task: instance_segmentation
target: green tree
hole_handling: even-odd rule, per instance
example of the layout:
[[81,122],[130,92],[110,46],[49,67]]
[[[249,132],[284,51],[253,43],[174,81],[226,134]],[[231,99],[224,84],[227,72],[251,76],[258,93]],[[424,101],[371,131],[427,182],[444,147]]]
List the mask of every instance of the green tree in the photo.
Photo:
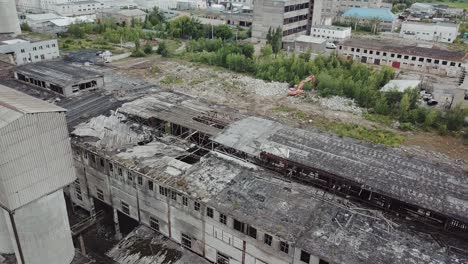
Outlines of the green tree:
[[22,31],[24,31],[31,32],[32,30],[30,26],[27,22],[22,22],[24,23],[21,23],[20,27]]
[[159,54],[163,57],[168,57],[169,55],[169,51],[167,45],[165,41],[160,42],[157,51],[155,52]]
[[153,48],[151,44],[147,43],[148,44],[145,44],[143,51],[147,54],[151,54],[153,52]]
[[272,46],[269,44],[267,44],[261,48],[261,56],[264,57],[270,57],[273,53]]
[[226,40],[232,38],[233,34],[232,30],[231,29],[228,25],[223,24],[214,27],[214,33],[216,38],[221,38],[219,39]]
[[428,128],[434,126],[439,117],[439,112],[435,110],[432,109],[426,114],[424,122],[424,126]]
[[410,99],[408,94],[404,94],[400,102],[399,109],[399,113],[400,121],[406,121],[408,117],[408,112],[410,108]]
[[[277,54],[280,51],[282,42],[282,31],[280,27],[276,28],[278,29],[271,31],[270,29],[269,32],[267,35],[267,44],[269,44],[273,47],[272,48],[273,53]],[[269,34],[270,36],[270,37],[268,36]]]
[[453,131],[458,130],[462,128],[464,124],[464,118],[465,120],[466,113],[462,107],[460,103],[453,108],[447,111],[445,115],[445,119],[447,124],[447,129],[451,131]]

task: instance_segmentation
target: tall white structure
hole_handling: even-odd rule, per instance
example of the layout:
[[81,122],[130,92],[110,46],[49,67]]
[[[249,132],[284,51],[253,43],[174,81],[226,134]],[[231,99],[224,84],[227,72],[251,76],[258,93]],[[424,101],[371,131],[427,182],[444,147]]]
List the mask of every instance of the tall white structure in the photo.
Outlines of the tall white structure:
[[401,27],[400,36],[402,38],[419,40],[439,42],[449,43],[453,43],[456,38],[458,34],[459,25],[451,23],[426,23],[408,22],[404,22]]
[[62,189],[76,179],[72,158],[71,150],[65,117],[66,110],[4,86],[0,84],[0,208],[0,253],[15,254],[18,264],[70,264],[74,257],[74,248]]
[[16,35],[21,33],[21,31],[17,13],[15,2],[15,0],[0,0],[0,34],[11,34]]
[[313,37],[326,39],[332,41],[341,41],[343,40],[351,37],[351,27],[343,27],[333,26],[321,25],[311,26],[310,35]]

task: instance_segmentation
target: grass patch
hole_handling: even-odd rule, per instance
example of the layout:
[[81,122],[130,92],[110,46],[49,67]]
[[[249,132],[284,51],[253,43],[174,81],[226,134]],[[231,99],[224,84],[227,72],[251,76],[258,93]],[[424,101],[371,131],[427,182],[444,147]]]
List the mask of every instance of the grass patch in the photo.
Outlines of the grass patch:
[[370,129],[359,125],[353,124],[340,123],[332,122],[320,122],[317,127],[329,131],[331,131],[341,136],[351,137],[352,138],[390,146],[399,146],[404,140],[405,138],[390,131],[382,129]]
[[381,115],[377,114],[373,114],[365,113],[364,115],[365,119],[373,122],[382,124],[387,126],[391,126],[394,122],[394,120],[389,116]]
[[206,77],[200,77],[198,78],[192,79],[189,84],[192,86],[193,86],[203,83],[209,79]]
[[222,82],[221,80],[221,83],[224,88],[231,89],[239,89],[239,83],[235,82],[237,81],[231,81],[233,82],[223,80]]
[[172,75],[167,75],[163,80],[162,78],[161,83],[166,84],[175,84],[179,85],[183,84],[183,80],[179,77]]
[[287,113],[296,111],[295,109],[290,107],[284,106],[279,106],[272,109],[275,112],[280,112]]

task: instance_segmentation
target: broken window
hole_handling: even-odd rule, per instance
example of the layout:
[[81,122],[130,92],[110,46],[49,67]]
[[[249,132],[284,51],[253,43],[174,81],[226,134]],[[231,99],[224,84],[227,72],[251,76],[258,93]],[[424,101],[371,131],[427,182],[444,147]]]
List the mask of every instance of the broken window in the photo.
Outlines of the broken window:
[[248,235],[255,239],[257,239],[257,232],[256,228],[255,228],[251,226],[249,226],[248,229]]
[[109,163],[109,169],[112,173],[113,169],[113,164],[111,163]]
[[450,66],[456,66],[456,63],[454,62],[450,62]]
[[200,211],[200,203],[198,202],[194,202],[194,210],[196,211]]
[[96,159],[94,154],[91,154],[90,156],[93,163],[96,163]]
[[126,203],[122,201],[121,202],[121,209],[124,214],[129,215],[130,215],[129,205]]
[[309,263],[310,261],[310,254],[302,250],[301,249],[301,254],[300,259],[302,262]]
[[234,229],[240,232],[244,233],[245,228],[245,224],[235,219],[234,220]]
[[319,262],[319,264],[328,264],[330,263],[324,260],[320,259]]
[[177,201],[177,192],[173,191],[171,191],[171,198],[176,201]]
[[225,255],[218,252],[217,255],[217,260],[216,264],[229,264],[229,257]]
[[160,230],[159,221],[159,220],[152,217],[150,217],[150,226],[153,230],[158,231]]
[[143,185],[143,181],[142,176],[138,176],[137,180],[139,185]]
[[152,181],[148,181],[148,189],[151,191],[153,191],[154,187],[154,185]]
[[289,252],[289,244],[286,242],[281,241],[280,244],[280,250],[285,253],[288,254]]
[[78,179],[76,179],[74,183],[75,183],[75,188],[77,199],[82,201],[82,194],[80,184],[80,180]]
[[128,173],[127,176],[127,180],[133,182],[133,177],[131,173]]
[[227,216],[224,214],[220,214],[219,216],[219,220],[222,224],[226,225],[227,223]]
[[447,61],[442,61],[442,65],[447,65]]
[[104,159],[100,158],[100,163],[101,167],[104,167]]
[[164,187],[160,186],[159,187],[159,191],[161,195],[168,196],[168,189]]
[[188,248],[191,248],[192,246],[192,238],[189,236],[185,234],[182,234],[182,240],[181,238],[182,242],[182,245]]
[[97,189],[97,198],[100,200],[104,201],[104,197],[103,190],[102,190],[98,188]]
[[182,198],[182,202],[184,206],[188,206],[188,198],[184,196]]
[[270,246],[272,245],[272,240],[273,240],[272,236],[268,234],[264,234],[264,243]]
[[121,168],[118,168],[118,174],[121,176],[123,176],[123,173]]
[[215,217],[214,216],[214,212],[212,208],[207,207],[207,216],[211,218]]

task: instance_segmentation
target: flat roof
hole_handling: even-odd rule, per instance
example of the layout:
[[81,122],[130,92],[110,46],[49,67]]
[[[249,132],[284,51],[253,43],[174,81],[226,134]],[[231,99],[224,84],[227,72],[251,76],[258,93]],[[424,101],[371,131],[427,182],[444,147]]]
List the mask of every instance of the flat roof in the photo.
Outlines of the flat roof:
[[445,164],[432,162],[423,157],[409,156],[399,150],[369,143],[362,143],[349,138],[343,138],[322,132],[291,128],[274,121],[255,117],[249,117],[230,124],[226,129],[212,140],[218,143],[257,156],[263,151],[327,172],[363,185],[366,189],[386,195],[395,199],[425,208],[468,222],[468,179],[467,174],[463,169]]
[[102,78],[104,76],[102,74],[89,70],[78,67],[71,64],[60,61],[50,61],[46,62],[41,62],[22,65],[16,68],[16,72],[21,73],[29,77],[63,86],[71,85],[86,80],[98,78]]
[[381,88],[381,91],[384,92],[395,91],[402,92],[402,93],[408,89],[413,88],[418,88],[421,82],[420,80],[390,80],[385,86]]
[[390,9],[386,8],[366,8],[352,7],[347,10],[347,11],[343,13],[342,17],[355,17],[369,19],[374,18],[378,18],[384,21],[392,21],[396,19],[397,17],[392,13]]
[[312,43],[317,44],[322,44],[327,41],[326,39],[317,37],[309,36],[305,35],[301,35],[296,38],[295,41],[300,42]]
[[333,25],[315,25],[310,27],[313,28],[328,29],[332,30],[343,31],[351,29],[351,27],[331,26]]
[[463,52],[457,51],[452,51],[435,48],[418,47],[414,45],[402,45],[391,41],[373,40],[366,39],[352,38],[353,39],[348,39],[341,42],[340,45],[352,47],[356,47],[366,49],[378,50],[402,54],[406,55],[437,59],[460,62],[464,62],[467,58],[467,54]]

